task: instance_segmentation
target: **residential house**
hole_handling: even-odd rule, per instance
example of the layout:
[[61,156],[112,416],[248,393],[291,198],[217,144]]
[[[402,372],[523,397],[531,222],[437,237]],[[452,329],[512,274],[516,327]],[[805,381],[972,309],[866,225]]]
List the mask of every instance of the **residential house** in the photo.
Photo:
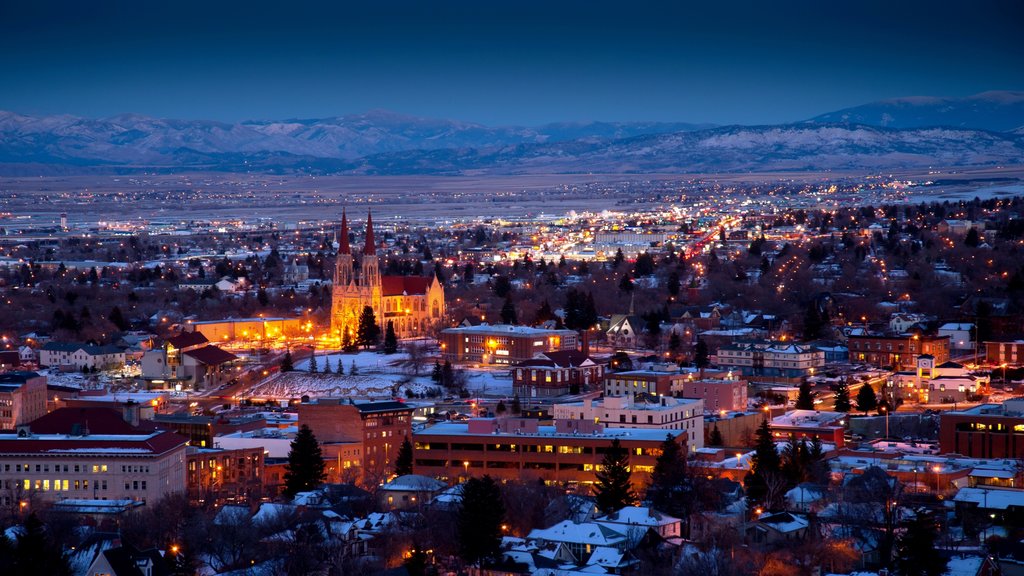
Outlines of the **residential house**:
[[514,394],[522,398],[528,398],[558,396],[587,390],[601,381],[605,367],[595,361],[584,351],[568,350],[541,352],[531,359],[517,363],[512,370]]
[[125,362],[125,352],[122,348],[111,345],[95,345],[73,342],[58,342],[50,341],[39,349],[39,365],[45,367],[54,367],[79,370],[86,369],[103,369],[123,366]]

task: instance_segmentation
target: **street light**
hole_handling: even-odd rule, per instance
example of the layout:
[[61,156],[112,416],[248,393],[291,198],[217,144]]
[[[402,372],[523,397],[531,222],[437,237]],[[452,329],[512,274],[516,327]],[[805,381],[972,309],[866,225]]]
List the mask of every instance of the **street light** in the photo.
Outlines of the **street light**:
[[886,430],[885,437],[887,440],[889,437],[889,411],[887,406],[883,406],[879,409],[884,413],[885,417]]
[[464,471],[465,471],[465,475],[467,478],[468,480],[468,473],[469,461],[463,461]]

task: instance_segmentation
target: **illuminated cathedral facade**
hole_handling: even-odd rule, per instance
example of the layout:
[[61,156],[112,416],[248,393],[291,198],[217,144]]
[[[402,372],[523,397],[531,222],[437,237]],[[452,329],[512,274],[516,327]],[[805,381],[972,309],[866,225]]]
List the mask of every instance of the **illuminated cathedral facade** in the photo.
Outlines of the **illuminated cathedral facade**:
[[394,330],[400,339],[429,335],[431,327],[441,322],[445,313],[445,299],[443,287],[434,274],[429,277],[381,275],[379,258],[375,241],[371,214],[367,218],[365,238],[358,276],[355,269],[355,261],[350,247],[347,215],[343,212],[338,243],[338,250],[332,290],[331,332],[340,337],[347,331],[354,340],[364,306],[371,306],[383,337],[389,321],[393,323]]

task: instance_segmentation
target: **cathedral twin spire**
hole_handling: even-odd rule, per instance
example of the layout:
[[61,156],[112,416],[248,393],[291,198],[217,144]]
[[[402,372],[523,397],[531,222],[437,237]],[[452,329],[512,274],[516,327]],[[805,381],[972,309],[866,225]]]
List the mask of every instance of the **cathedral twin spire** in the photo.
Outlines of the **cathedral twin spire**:
[[[372,221],[372,213],[368,212],[366,228],[365,241],[363,252],[363,256],[376,256],[376,251],[375,240]],[[351,254],[347,221],[347,215],[343,207],[339,244],[339,254]]]

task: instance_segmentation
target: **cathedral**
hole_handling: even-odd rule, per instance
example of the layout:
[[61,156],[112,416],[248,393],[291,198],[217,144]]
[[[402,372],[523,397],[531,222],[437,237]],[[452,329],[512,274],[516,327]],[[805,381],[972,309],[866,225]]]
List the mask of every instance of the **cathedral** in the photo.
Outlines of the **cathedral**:
[[411,276],[382,276],[375,242],[371,214],[367,218],[365,241],[362,253],[359,276],[355,275],[355,263],[350,246],[347,218],[343,210],[332,292],[331,333],[339,336],[347,330],[354,338],[364,306],[371,306],[383,337],[390,320],[399,339],[429,335],[431,327],[442,321],[445,313],[445,300],[443,287],[434,274],[429,277]]

